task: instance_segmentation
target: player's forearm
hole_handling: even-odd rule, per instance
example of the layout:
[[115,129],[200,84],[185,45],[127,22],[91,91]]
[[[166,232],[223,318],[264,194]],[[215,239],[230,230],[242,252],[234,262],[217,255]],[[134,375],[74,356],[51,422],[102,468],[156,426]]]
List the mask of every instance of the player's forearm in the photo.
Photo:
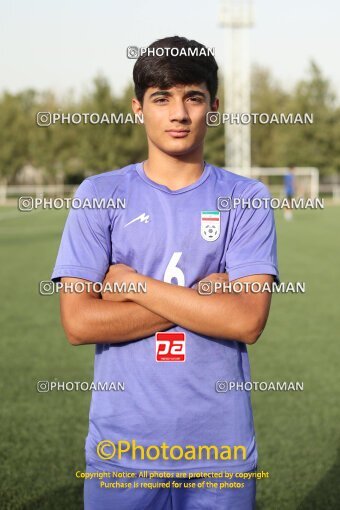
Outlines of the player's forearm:
[[78,306],[76,310],[72,309],[66,310],[67,302],[62,307],[62,320],[65,331],[70,342],[74,345],[81,345],[97,343],[120,343],[126,341],[146,338],[158,331],[162,331],[170,328],[174,325],[162,317],[138,304],[130,302],[113,303],[111,302],[89,297]]
[[217,338],[237,340],[246,343],[255,343],[264,326],[257,313],[255,307],[252,307],[248,298],[247,303],[242,294],[223,294],[201,295],[194,289],[174,285],[162,282],[149,277],[141,276],[136,273],[133,277],[137,282],[140,277],[147,283],[147,293],[137,293],[132,296],[133,301],[179,325],[184,328],[201,334]]

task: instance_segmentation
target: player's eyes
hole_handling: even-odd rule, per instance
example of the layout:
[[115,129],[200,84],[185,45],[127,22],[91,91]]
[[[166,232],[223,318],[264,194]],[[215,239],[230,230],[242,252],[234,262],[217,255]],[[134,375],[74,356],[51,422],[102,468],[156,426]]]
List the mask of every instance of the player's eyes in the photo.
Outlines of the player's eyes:
[[159,98],[154,101],[156,103],[164,103],[166,100],[166,98]]
[[[202,97],[198,96],[193,96],[188,98],[189,101],[193,101],[195,103],[201,103],[204,101]],[[164,104],[169,99],[165,98],[158,98],[154,100],[154,103],[160,104]]]
[[193,96],[189,98],[189,100],[193,100],[194,102],[201,103],[203,102],[203,98],[199,96]]

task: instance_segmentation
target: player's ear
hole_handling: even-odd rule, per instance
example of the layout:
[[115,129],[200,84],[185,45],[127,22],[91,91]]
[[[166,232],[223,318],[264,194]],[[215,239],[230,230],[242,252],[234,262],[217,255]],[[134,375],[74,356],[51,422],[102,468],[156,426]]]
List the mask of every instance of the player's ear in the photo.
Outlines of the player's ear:
[[135,98],[133,98],[132,101],[132,108],[135,115],[141,115],[143,113],[142,110],[142,106],[139,100]]
[[218,111],[219,105],[219,98],[215,97],[214,101],[211,104],[211,110],[209,111]]

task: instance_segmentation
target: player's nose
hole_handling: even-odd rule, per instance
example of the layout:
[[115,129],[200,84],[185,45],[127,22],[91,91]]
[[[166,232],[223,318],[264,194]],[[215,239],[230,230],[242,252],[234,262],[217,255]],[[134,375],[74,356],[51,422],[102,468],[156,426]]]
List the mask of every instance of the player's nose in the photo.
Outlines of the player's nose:
[[188,112],[184,103],[182,100],[177,100],[179,101],[174,101],[171,106],[169,112],[169,120],[172,122],[176,121],[181,122],[186,122],[191,119],[190,118]]

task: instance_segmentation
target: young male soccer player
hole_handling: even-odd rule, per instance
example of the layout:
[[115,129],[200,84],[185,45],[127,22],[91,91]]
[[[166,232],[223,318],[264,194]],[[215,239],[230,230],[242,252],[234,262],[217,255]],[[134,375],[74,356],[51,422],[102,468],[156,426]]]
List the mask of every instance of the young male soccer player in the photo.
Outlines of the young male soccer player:
[[[119,284],[124,292],[61,293],[61,318],[69,341],[74,345],[96,344],[94,374],[94,383],[124,381],[125,391],[93,391],[89,427],[85,448],[88,477],[84,486],[85,510],[254,509],[257,453],[250,396],[248,391],[226,390],[226,382],[243,383],[251,379],[246,345],[255,343],[267,322],[271,295],[267,292],[213,292],[207,296],[198,291],[197,282],[271,282],[277,274],[276,237],[272,209],[249,206],[252,198],[268,198],[268,190],[260,183],[214,166],[203,160],[207,111],[217,111],[217,65],[213,56],[203,56],[201,43],[176,36],[156,41],[149,48],[177,48],[186,55],[146,54],[137,59],[133,73],[136,97],[132,102],[134,113],[143,113],[148,146],[148,160],[85,179],[76,192],[79,199],[126,198],[126,208],[72,209],[67,220],[52,278],[67,283],[85,281]],[[219,210],[219,197],[248,201],[248,207],[237,206],[225,211]],[[146,292],[132,292],[140,283],[146,286]],[[230,479],[231,473],[242,473],[242,478]],[[188,54],[195,47],[201,55]]]

